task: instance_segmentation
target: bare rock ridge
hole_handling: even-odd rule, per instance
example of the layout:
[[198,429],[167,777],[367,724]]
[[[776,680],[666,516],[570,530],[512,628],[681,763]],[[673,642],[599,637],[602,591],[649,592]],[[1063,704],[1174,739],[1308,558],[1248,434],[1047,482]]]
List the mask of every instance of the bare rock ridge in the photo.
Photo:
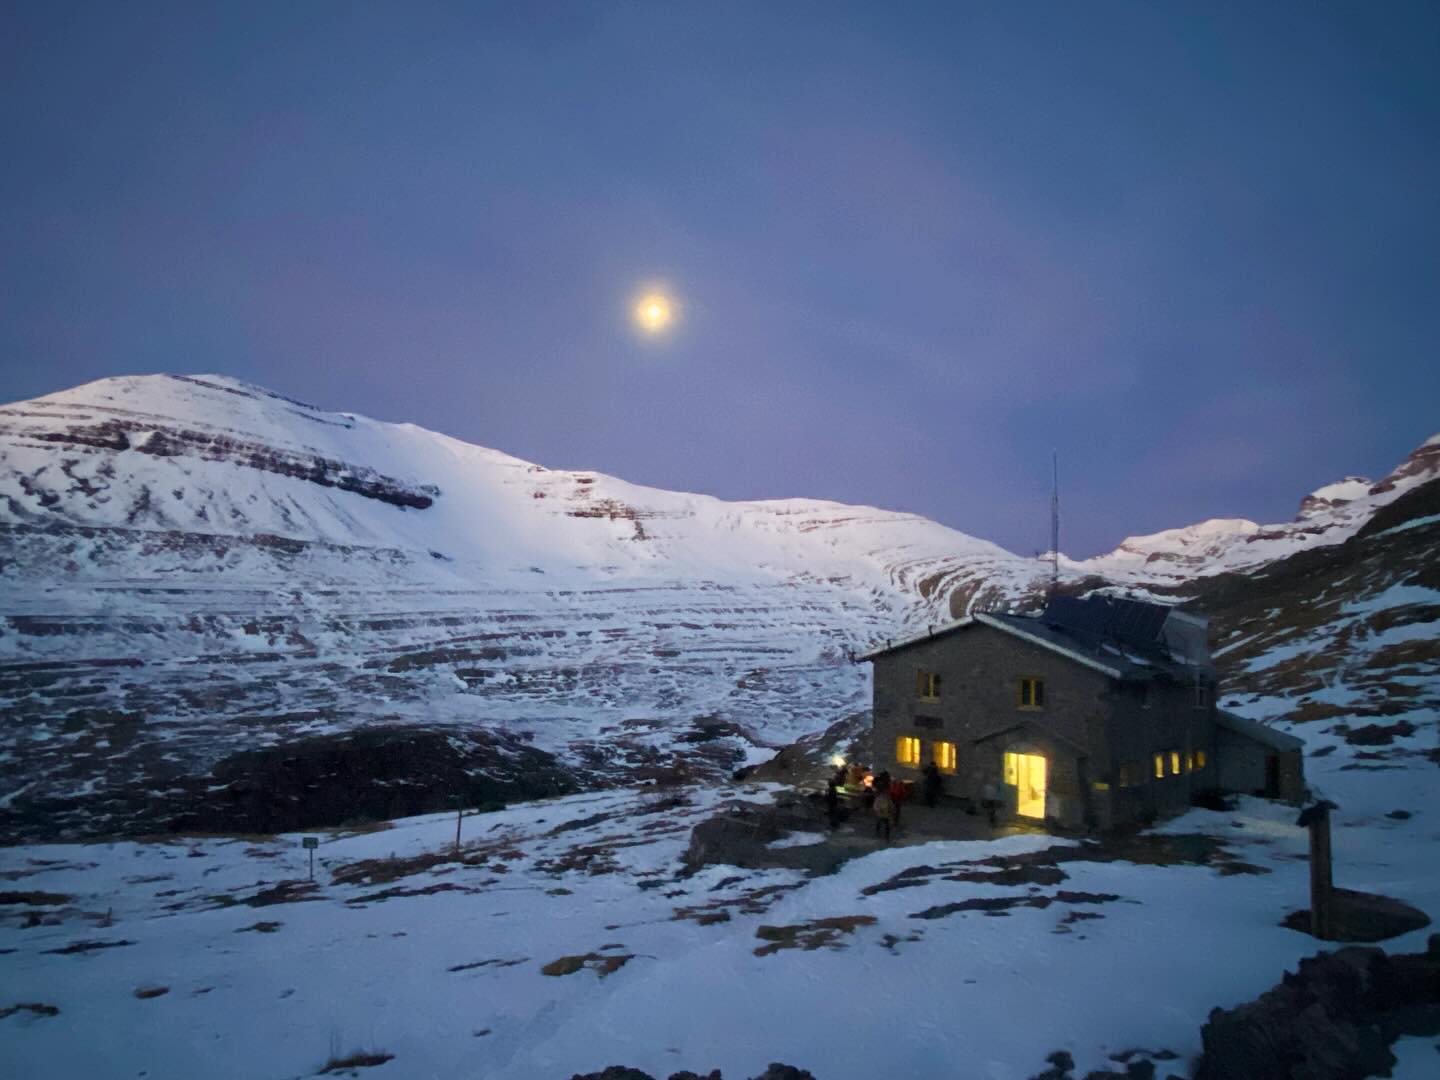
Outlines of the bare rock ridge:
[[[550,469],[416,427],[325,411],[219,375],[111,378],[0,409],[0,840],[200,827],[273,828],[443,807],[453,798],[513,798],[646,776],[723,774],[867,707],[868,672],[847,658],[865,645],[987,607],[1026,606],[1042,593],[1049,566],[910,514],[803,499],[736,502],[642,487],[594,472]],[[1315,493],[1297,521],[1271,527],[1217,522],[1131,541],[1101,559],[1061,563],[1068,588],[1117,587],[1198,601],[1255,630],[1231,650],[1240,687],[1303,667],[1304,662],[1260,676],[1243,665],[1288,631],[1284,619],[1261,626],[1238,581],[1281,581],[1279,568],[1298,557],[1318,558],[1333,578],[1327,627],[1377,635],[1384,620],[1430,618],[1427,586],[1384,563],[1422,564],[1435,545],[1434,523],[1408,511],[1440,472],[1440,439],[1431,439],[1390,475],[1357,494],[1351,479]],[[1425,663],[1422,646],[1386,639],[1377,663]],[[1376,605],[1357,624],[1346,604],[1359,596]],[[1354,586],[1341,579],[1354,559],[1367,568]],[[398,757],[416,770],[399,776],[380,757]]]

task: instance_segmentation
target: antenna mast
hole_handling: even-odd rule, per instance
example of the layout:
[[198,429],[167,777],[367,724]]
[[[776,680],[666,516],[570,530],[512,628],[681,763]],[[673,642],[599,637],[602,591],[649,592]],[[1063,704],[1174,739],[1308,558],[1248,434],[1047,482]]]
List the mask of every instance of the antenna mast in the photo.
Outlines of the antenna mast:
[[1058,588],[1059,576],[1059,507],[1058,484],[1058,450],[1052,450],[1052,488],[1051,511],[1051,552],[1052,570],[1051,593],[1055,592]]

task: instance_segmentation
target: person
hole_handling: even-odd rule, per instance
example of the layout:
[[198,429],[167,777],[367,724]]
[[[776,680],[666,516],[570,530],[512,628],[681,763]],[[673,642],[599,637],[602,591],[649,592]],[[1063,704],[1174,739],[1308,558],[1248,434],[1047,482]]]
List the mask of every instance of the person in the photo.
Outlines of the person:
[[832,777],[828,783],[825,798],[829,827],[832,831],[838,828],[840,803],[839,786],[836,778]]
[[926,806],[932,808],[936,806],[943,789],[943,782],[937,765],[931,761],[924,770],[923,795]]
[[997,812],[999,804],[998,797],[998,790],[994,782],[990,781],[985,786],[983,792],[983,806],[987,812],[989,824],[993,826],[997,823]]
[[900,822],[902,805],[908,795],[908,791],[903,781],[896,777],[891,783],[889,792],[892,809],[891,814],[893,823],[898,829]]
[[888,789],[881,788],[877,785],[872,809],[875,816],[875,833],[877,837],[882,835],[887,843],[890,839],[892,822],[893,806]]

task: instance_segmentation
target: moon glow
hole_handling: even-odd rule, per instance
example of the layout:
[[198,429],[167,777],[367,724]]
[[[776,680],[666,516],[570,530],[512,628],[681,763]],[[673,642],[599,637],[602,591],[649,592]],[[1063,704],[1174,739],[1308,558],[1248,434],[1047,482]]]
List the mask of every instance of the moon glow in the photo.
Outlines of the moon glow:
[[674,314],[672,301],[662,293],[650,292],[641,297],[636,303],[633,310],[633,318],[640,331],[650,335],[658,334],[667,328],[673,320]]

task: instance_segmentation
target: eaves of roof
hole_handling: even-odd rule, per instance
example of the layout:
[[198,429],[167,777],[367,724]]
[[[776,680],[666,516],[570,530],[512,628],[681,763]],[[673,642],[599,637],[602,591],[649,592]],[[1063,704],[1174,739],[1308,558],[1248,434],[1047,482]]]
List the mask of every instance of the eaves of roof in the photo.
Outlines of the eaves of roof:
[[985,613],[980,613],[940,627],[926,633],[888,642],[884,645],[856,656],[857,661],[872,661],[881,656],[927,641],[936,639],[977,623],[985,625],[1063,656],[1075,662],[1118,680],[1126,677],[1121,670],[1039,634],[1030,633],[1010,622]]
[[1070,649],[1041,635],[1030,633],[1010,622],[983,613],[975,616],[976,621],[1056,653],[1117,680],[1124,678],[1121,671],[1081,652]]
[[888,641],[883,645],[856,656],[856,661],[872,661],[882,655],[928,640],[940,637],[973,624],[976,618],[966,617],[951,623],[945,624],[936,629],[929,630],[925,633]]

